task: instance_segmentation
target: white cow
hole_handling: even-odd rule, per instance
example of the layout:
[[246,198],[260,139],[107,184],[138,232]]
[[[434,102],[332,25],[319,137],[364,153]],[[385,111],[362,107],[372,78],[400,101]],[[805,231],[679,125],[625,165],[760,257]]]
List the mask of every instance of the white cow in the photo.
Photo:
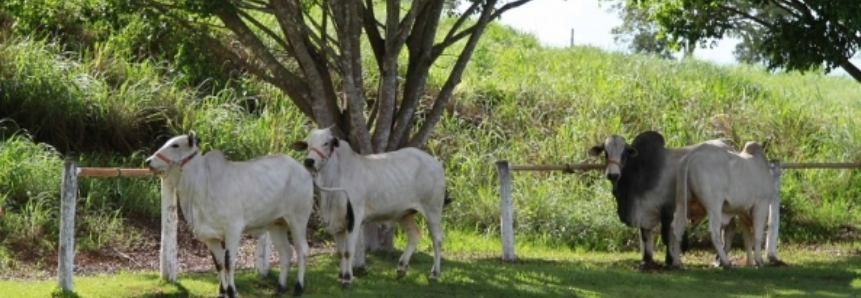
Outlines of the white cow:
[[[679,255],[681,247],[681,237],[685,229],[688,208],[689,196],[696,198],[706,211],[709,219],[709,232],[719,258],[720,266],[727,268],[731,266],[720,240],[721,223],[727,219],[727,214],[736,215],[741,219],[744,238],[744,247],[749,265],[763,266],[761,250],[764,232],[769,216],[769,212],[776,190],[763,149],[756,142],[747,142],[740,153],[716,147],[706,146],[696,148],[680,160],[676,186],[676,212],[673,224],[675,237],[673,248],[673,266],[681,269],[682,265]],[[751,249],[754,249],[754,258],[751,258]],[[754,230],[751,238],[750,224]]]
[[211,252],[219,275],[219,297],[236,297],[236,288],[234,280],[235,262],[239,248],[241,234],[245,233],[256,236],[268,231],[279,253],[281,266],[276,295],[286,293],[286,285],[292,254],[287,231],[292,234],[293,245],[297,251],[298,271],[293,295],[300,296],[304,291],[305,258],[308,252],[306,228],[313,210],[313,181],[311,175],[297,161],[286,155],[281,154],[265,156],[246,161],[228,161],[222,152],[215,150],[203,155],[198,154],[199,141],[193,132],[188,135],[181,135],[173,138],[146,160],[147,166],[153,171],[163,176],[165,182],[178,197],[182,213],[192,227],[195,237],[206,244]]
[[404,277],[411,256],[417,245],[420,234],[415,218],[415,213],[420,213],[426,219],[434,250],[434,260],[429,279],[434,280],[439,277],[442,245],[444,235],[441,225],[443,207],[448,203],[444,173],[441,163],[428,154],[416,148],[406,148],[384,154],[361,155],[353,151],[349,143],[334,136],[330,128],[311,130],[307,141],[296,141],[291,148],[298,150],[307,150],[308,154],[303,164],[315,175],[314,179],[317,186],[340,188],[345,192],[321,192],[319,211],[327,229],[334,237],[340,262],[339,282],[346,288],[353,283],[353,266],[361,270],[365,265],[364,247],[360,228],[364,223],[397,221],[406,232],[409,240],[398,262],[398,277]]

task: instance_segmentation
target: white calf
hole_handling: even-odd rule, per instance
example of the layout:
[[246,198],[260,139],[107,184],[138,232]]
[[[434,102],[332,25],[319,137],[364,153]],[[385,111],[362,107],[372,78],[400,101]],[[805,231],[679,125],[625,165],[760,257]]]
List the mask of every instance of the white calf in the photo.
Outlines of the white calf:
[[441,163],[424,152],[415,148],[407,148],[383,154],[361,155],[355,152],[346,141],[337,139],[327,127],[326,129],[312,129],[306,143],[302,141],[295,142],[292,147],[297,150],[308,150],[308,155],[303,164],[315,175],[315,183],[322,187],[333,187],[342,189],[346,192],[321,192],[319,212],[330,233],[334,236],[340,261],[339,281],[345,286],[352,285],[353,267],[361,268],[365,267],[364,248],[360,227],[364,223],[398,221],[407,234],[408,242],[398,263],[398,277],[404,277],[411,255],[415,250],[420,234],[414,215],[419,212],[426,219],[434,250],[434,261],[429,279],[437,279],[440,273],[441,248],[444,235],[441,226],[442,208],[448,203],[444,173]]
[[182,213],[192,227],[195,237],[206,244],[211,252],[219,275],[219,297],[235,297],[234,265],[239,248],[241,234],[245,233],[257,236],[268,231],[279,253],[281,266],[276,295],[286,293],[286,285],[292,254],[288,234],[292,234],[293,245],[297,251],[298,269],[294,293],[297,297],[304,292],[305,259],[308,252],[306,236],[306,227],[312,213],[314,201],[312,177],[297,161],[283,154],[265,156],[246,161],[228,161],[221,151],[212,151],[201,157],[198,153],[198,138],[192,133],[173,138],[146,160],[147,166],[164,177],[164,181],[178,197]]

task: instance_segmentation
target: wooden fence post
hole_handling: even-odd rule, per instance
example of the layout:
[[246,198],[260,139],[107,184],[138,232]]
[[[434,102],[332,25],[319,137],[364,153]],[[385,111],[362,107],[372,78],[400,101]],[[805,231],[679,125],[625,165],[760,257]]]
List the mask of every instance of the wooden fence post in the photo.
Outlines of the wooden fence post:
[[780,200],[781,168],[781,164],[780,160],[775,159],[770,161],[771,172],[774,182],[774,186],[776,191],[771,203],[769,213],[768,224],[774,227],[769,227],[766,242],[766,250],[769,261],[774,262],[779,261],[777,254],[777,246],[780,217]]
[[[265,232],[259,236],[257,240],[257,246],[255,256],[255,266],[260,277],[264,277],[268,276],[270,265],[269,267],[270,250],[271,252],[270,245],[271,241],[268,232]],[[280,258],[284,258],[286,256],[279,256]]]
[[496,161],[500,185],[501,231],[502,251],[502,260],[506,262],[513,262],[515,258],[513,232],[513,216],[511,192],[511,178],[509,166],[509,162],[505,160]]
[[162,279],[171,283],[176,282],[177,276],[178,259],[177,234],[178,217],[177,212],[177,199],[174,188],[170,186],[166,180],[161,178],[161,223],[160,260],[160,270]]
[[73,276],[75,245],[74,239],[75,225],[75,206],[77,198],[77,166],[75,160],[66,160],[64,164],[63,175],[61,185],[60,227],[59,236],[58,269],[58,285],[64,291],[69,292],[73,292]]

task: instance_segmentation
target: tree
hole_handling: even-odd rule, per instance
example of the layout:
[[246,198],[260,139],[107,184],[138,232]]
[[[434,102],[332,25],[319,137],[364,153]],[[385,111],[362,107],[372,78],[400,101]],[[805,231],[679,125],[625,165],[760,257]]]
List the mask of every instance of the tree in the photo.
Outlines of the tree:
[[837,67],[841,67],[857,81],[861,82],[861,71],[849,59],[855,55],[861,45],[861,7],[856,0],[739,0],[729,1],[707,0],[686,0],[670,1],[648,0],[625,0],[629,3],[640,3],[656,9],[655,19],[672,41],[691,40],[720,39],[739,29],[749,32],[757,32],[758,36],[749,40],[758,47],[759,58],[764,59],[769,70],[779,69],[803,71],[815,70],[823,68],[827,73]]
[[656,23],[650,19],[651,13],[648,7],[622,2],[616,2],[611,5],[610,11],[615,11],[623,22],[620,26],[615,27],[611,29],[611,33],[614,37],[615,43],[628,44],[628,49],[634,53],[647,54],[653,54],[665,59],[673,59],[673,49],[666,39],[658,34],[659,29]]
[[[479,40],[488,24],[509,10],[527,3],[532,0],[377,0],[147,0],[143,6],[160,15],[173,16],[174,20],[201,33],[205,47],[241,66],[249,73],[283,91],[297,107],[320,127],[335,126],[357,151],[364,154],[392,151],[406,146],[419,147],[426,143],[434,127],[438,122]],[[422,108],[430,68],[443,53],[459,42],[463,44],[447,80],[435,94],[429,112],[416,114]],[[382,234],[379,227],[366,227],[366,245],[372,249],[391,248],[391,230]],[[361,58],[363,39],[367,40],[375,60],[373,65],[363,65]],[[440,21],[446,15],[457,19],[439,39]],[[365,90],[370,76],[374,78],[375,90]],[[398,58],[405,51],[407,55],[406,65],[402,65]],[[461,15],[454,10],[462,4],[468,7]],[[274,28],[265,24],[267,18],[275,21]],[[182,16],[189,13],[197,17],[194,21]]]

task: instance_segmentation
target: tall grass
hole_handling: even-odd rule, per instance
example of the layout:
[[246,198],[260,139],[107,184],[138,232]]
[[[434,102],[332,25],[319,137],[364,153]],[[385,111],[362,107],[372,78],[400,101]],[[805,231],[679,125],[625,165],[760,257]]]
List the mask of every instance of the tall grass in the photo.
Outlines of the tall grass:
[[[450,191],[456,200],[445,213],[446,227],[492,235],[498,234],[499,206],[494,162],[503,158],[517,164],[598,162],[586,156],[586,149],[612,133],[630,138],[644,130],[659,130],[673,147],[717,137],[729,138],[739,147],[748,140],[769,141],[768,156],[786,161],[851,161],[861,159],[858,144],[859,108],[855,102],[861,86],[849,79],[811,74],[770,74],[759,68],[742,66],[724,67],[696,61],[672,62],[643,56],[608,53],[587,46],[564,49],[540,47],[534,36],[519,34],[507,27],[490,26],[443,118],[426,148],[445,163]],[[0,68],[0,117],[14,119],[0,123],[10,131],[23,128],[43,138],[4,137],[0,158],[3,182],[0,192],[8,216],[0,217],[1,231],[17,231],[34,222],[43,234],[41,247],[53,246],[61,158],[76,158],[82,166],[117,166],[140,167],[145,157],[170,135],[195,130],[203,139],[203,151],[219,149],[235,160],[273,152],[289,152],[286,145],[304,137],[306,119],[280,91],[253,78],[243,77],[237,83],[209,93],[187,85],[185,76],[170,71],[175,64],[137,59],[119,42],[97,45],[88,56],[64,52],[62,45],[22,38],[0,44],[0,64],[13,66]],[[620,251],[633,249],[637,243],[634,232],[617,221],[608,184],[596,173],[517,172],[513,179],[517,237],[580,250]],[[781,241],[808,243],[842,240],[839,228],[860,226],[858,190],[850,187],[861,180],[856,170],[786,170],[782,182],[783,212]],[[105,230],[121,235],[127,218],[158,216],[158,185],[153,179],[82,179],[80,188],[85,221],[77,228],[88,237],[83,248],[91,250],[107,243],[123,242],[124,238],[107,239],[92,231]],[[105,147],[106,154],[62,156],[41,142],[48,139],[73,145],[82,143]],[[452,50],[432,69],[430,92],[445,81],[455,58]],[[0,234],[1,247],[12,248],[11,238],[34,239],[34,232]],[[251,113],[239,101],[250,96],[265,104]],[[721,130],[711,126],[709,120],[720,113],[730,120]],[[703,230],[694,230],[694,239],[704,240]],[[21,164],[35,155],[42,162]]]

